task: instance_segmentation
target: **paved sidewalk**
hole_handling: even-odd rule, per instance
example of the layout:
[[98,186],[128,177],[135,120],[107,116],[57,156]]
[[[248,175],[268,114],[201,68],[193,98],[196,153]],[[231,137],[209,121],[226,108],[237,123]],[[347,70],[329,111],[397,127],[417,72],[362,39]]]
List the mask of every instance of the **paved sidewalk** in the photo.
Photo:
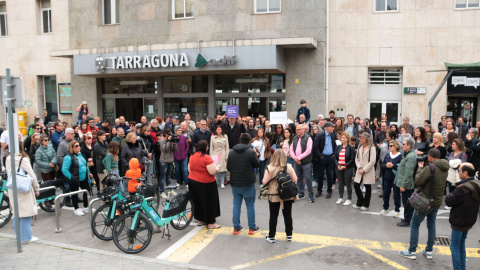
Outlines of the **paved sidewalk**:
[[210,267],[188,264],[176,263],[150,258],[126,254],[122,254],[95,249],[63,244],[42,240],[34,243],[22,244],[22,253],[17,253],[17,246],[13,235],[0,233],[0,253],[1,269],[13,269],[17,270],[26,269],[30,270],[35,269],[46,269],[50,270],[59,269],[103,269],[126,269],[130,270],[137,269],[163,269],[167,270],[188,269],[213,269]]

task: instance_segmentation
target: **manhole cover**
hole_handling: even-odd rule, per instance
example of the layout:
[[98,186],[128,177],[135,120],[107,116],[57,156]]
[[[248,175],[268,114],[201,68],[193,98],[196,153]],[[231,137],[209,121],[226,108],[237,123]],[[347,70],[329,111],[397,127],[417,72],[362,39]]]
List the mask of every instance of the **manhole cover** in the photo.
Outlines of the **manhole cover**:
[[435,244],[438,245],[446,246],[450,246],[451,240],[451,239],[452,238],[448,237],[438,236],[440,237],[435,237]]

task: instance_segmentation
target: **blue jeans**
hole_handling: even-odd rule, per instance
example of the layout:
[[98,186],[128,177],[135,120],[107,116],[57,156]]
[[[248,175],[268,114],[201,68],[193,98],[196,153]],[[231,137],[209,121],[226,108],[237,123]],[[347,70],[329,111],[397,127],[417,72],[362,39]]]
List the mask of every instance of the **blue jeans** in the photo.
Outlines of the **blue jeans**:
[[178,161],[176,160],[174,161],[175,165],[175,171],[176,179],[177,183],[181,185],[184,183],[187,185],[188,183],[188,156],[186,159],[182,161]]
[[[32,236],[32,217],[22,217],[24,218],[19,218],[20,228],[20,233],[21,241],[23,242],[31,240]],[[14,232],[16,232],[16,227],[15,220],[16,219],[12,218],[14,222],[13,224],[14,226]]]
[[393,189],[393,199],[395,207],[395,212],[399,212],[400,211],[401,201],[400,189],[394,184],[394,179],[381,178],[383,179],[383,193],[384,191],[383,200],[384,204],[383,205],[383,209],[388,210],[389,208],[389,203],[392,187]]
[[158,183],[160,188],[160,190],[163,194],[165,184],[165,182],[167,186],[170,185],[170,178],[172,171],[173,167],[173,163],[160,163],[160,174],[158,179]]
[[467,237],[468,231],[457,231],[452,229],[451,243],[450,247],[453,265],[454,270],[462,270],[466,269],[466,254],[465,241]]
[[295,164],[294,169],[297,176],[297,185],[299,193],[298,195],[301,197],[304,197],[305,184],[304,181],[305,181],[307,185],[309,198],[313,198],[313,190],[311,178],[310,163],[307,164],[303,165],[301,165]]
[[425,251],[429,252],[433,251],[433,246],[435,241],[436,231],[436,218],[439,207],[433,207],[428,210],[425,215],[421,214],[414,210],[412,218],[410,222],[410,241],[409,252],[416,252],[418,244],[419,232],[419,227],[423,220],[427,217],[427,224],[428,234],[427,243]]
[[295,163],[293,158],[289,157],[287,157],[287,164],[290,164],[293,168]]
[[238,229],[241,228],[240,219],[242,201],[245,200],[246,208],[247,208],[248,226],[250,228],[256,228],[255,217],[255,207],[254,209],[256,193],[255,184],[247,187],[236,187],[232,186],[233,202],[233,216],[232,220],[234,228]]
[[259,185],[262,185],[262,181],[265,173],[266,163],[267,165],[267,160],[262,160],[264,161],[260,161],[259,172]]
[[217,182],[220,178],[221,184],[223,184],[225,183],[226,172],[219,172],[215,175]]
[[334,183],[334,179],[333,175],[335,164],[335,159],[333,155],[332,156],[326,157],[322,157],[319,162],[319,175],[317,191],[321,194],[322,192],[323,187],[324,173],[326,169],[327,179],[327,194],[332,194],[332,186]]

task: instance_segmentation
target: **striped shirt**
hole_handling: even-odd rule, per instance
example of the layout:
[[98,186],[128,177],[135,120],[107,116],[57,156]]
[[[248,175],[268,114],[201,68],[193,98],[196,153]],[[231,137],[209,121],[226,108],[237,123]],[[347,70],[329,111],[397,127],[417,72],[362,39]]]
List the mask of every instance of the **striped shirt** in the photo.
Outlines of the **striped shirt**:
[[339,154],[339,158],[338,163],[339,166],[345,166],[346,162],[345,164],[345,147],[343,147]]

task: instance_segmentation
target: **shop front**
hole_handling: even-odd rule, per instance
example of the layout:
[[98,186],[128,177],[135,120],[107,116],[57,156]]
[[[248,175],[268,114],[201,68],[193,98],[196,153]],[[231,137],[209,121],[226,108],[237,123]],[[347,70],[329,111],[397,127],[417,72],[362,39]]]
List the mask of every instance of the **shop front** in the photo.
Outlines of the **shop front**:
[[[176,115],[183,119],[188,112],[192,119],[202,119],[209,115],[219,114],[225,111],[227,105],[239,105],[239,114],[253,116],[264,115],[268,116],[271,111],[286,111],[285,65],[283,59],[283,49],[276,46],[245,46],[235,48],[227,47],[203,48],[201,54],[198,49],[145,51],[97,54],[74,55],[74,73],[78,76],[91,77],[96,80],[97,94],[101,101],[99,111],[103,118],[112,122],[121,114],[127,119],[138,121],[143,114],[150,120],[158,116]],[[205,56],[216,57],[210,60]]]
[[477,67],[470,64],[463,67],[455,67],[459,70],[453,72],[447,83],[447,111],[446,113],[447,117],[451,117],[456,120],[461,116],[469,127],[475,127],[476,122],[480,120],[479,111],[477,110],[477,106],[480,96],[480,65]]

